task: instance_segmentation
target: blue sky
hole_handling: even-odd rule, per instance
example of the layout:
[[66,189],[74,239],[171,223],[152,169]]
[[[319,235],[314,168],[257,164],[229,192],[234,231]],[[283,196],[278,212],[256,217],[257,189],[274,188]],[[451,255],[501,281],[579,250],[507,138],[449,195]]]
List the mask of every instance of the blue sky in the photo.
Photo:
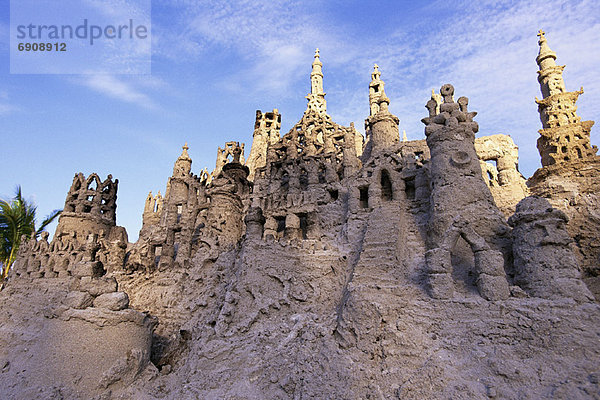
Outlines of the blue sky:
[[[109,173],[119,180],[117,223],[126,227],[131,241],[137,239],[145,197],[150,190],[164,193],[166,181],[185,141],[189,143],[194,172],[214,168],[216,147],[231,139],[244,142],[249,153],[256,110],[279,109],[282,114],[282,135],[301,117],[306,105],[312,57],[315,48],[320,47],[328,111],[335,121],[346,126],[353,121],[360,130],[368,113],[368,86],[373,63],[379,64],[393,111],[410,140],[424,138],[422,118],[426,116],[425,104],[433,88],[452,82],[458,96],[468,96],[480,127],[479,136],[500,133],[510,134],[520,148],[520,170],[527,178],[541,165],[535,144],[541,126],[533,98],[540,95],[536,72],[537,30],[543,28],[560,65],[567,64],[564,75],[568,91],[584,87],[585,93],[580,97],[578,113],[585,120],[600,120],[600,3],[596,1],[389,1],[271,1],[267,2],[164,0],[152,1],[152,75],[21,75],[9,73],[9,1],[0,0],[0,131],[1,145],[0,197],[11,197],[17,184],[21,184],[25,195],[37,203],[40,216],[62,206],[74,174],[97,172],[103,180]],[[599,144],[597,128],[592,130],[592,143]]]

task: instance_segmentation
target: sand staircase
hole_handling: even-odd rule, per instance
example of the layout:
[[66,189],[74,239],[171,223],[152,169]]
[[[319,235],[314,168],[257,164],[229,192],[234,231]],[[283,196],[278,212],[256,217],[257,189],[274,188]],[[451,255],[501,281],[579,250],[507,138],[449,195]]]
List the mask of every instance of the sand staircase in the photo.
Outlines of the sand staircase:
[[414,258],[425,253],[425,247],[415,224],[410,222],[411,218],[397,202],[387,202],[376,208],[371,212],[365,234],[359,259],[354,269],[352,280],[353,286],[387,292],[395,292],[401,286],[405,286],[405,277],[408,273],[407,267],[416,262]]

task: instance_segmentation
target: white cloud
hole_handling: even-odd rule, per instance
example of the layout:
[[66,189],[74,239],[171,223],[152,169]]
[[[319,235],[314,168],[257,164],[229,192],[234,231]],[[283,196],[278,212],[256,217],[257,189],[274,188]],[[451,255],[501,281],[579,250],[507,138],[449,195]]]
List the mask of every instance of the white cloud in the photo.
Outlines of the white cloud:
[[125,102],[133,104],[144,108],[153,110],[159,107],[152,98],[141,90],[139,86],[153,87],[164,84],[157,78],[147,77],[149,78],[132,78],[127,81],[112,75],[90,75],[75,79],[74,82],[87,87],[109,97]]
[[103,40],[103,58],[105,62],[102,71],[118,70],[120,73],[127,72],[136,74],[142,71],[147,72],[145,68],[151,57],[151,0],[79,0],[78,7],[89,14],[90,24],[97,24],[102,27],[109,25],[117,26],[126,23],[132,18],[134,26],[144,25],[148,30],[149,40]]
[[0,91],[0,115],[4,116],[20,110],[20,108],[10,103],[8,91]]
[[19,108],[9,104],[4,103],[0,103],[0,115],[4,116],[10,114],[19,110]]
[[179,13],[188,16],[182,23],[186,28],[171,32],[161,27],[156,27],[154,50],[156,54],[176,59],[182,59],[182,54],[200,57],[213,57],[213,51],[233,53],[240,68],[233,74],[225,85],[229,90],[262,91],[275,91],[283,96],[287,95],[291,85],[304,77],[300,72],[302,68],[306,68],[306,60],[311,60],[315,47],[323,47],[336,42],[324,29],[318,28],[323,25],[319,15],[311,13],[314,8],[296,2],[284,1],[274,1],[263,4],[241,0],[232,2],[208,1],[199,4],[192,2],[179,2],[185,6],[185,11]]
[[145,19],[149,18],[147,12],[150,8],[150,0],[84,0],[83,2],[89,6],[97,10],[104,15],[108,17],[126,21],[130,18],[133,18],[141,16]]

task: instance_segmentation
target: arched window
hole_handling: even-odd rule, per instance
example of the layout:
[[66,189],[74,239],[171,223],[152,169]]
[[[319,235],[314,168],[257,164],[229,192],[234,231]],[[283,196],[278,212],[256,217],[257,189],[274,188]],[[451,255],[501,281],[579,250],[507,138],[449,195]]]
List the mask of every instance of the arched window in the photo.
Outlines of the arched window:
[[391,201],[393,198],[392,184],[390,178],[389,174],[386,170],[382,170],[381,173],[381,192],[382,200],[385,201]]
[[368,199],[369,197],[368,190],[368,186],[364,186],[366,187],[360,187],[359,190],[359,199],[360,207],[363,208],[367,208],[369,207],[369,203]]

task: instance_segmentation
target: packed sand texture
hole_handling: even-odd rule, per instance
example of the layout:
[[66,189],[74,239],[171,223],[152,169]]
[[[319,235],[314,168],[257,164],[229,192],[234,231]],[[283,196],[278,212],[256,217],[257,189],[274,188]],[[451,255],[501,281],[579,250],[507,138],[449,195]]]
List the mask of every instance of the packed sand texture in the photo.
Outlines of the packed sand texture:
[[476,136],[478,125],[468,100],[447,83],[426,103],[425,139],[409,141],[399,135],[398,118],[391,113],[378,66],[373,69],[369,91],[370,108],[364,136],[353,127],[338,126],[327,113],[320,53],[315,52],[306,112],[287,134],[280,136],[281,116],[278,111],[257,112],[250,154],[244,158],[244,145],[233,141],[218,149],[216,170],[193,175],[187,144],[176,161],[164,195],[147,195],[138,242],[129,243],[126,230],[116,225],[117,179],[76,174],[54,236],[24,241],[0,298],[0,387],[2,399],[538,399],[600,399],[600,199],[600,159],[590,141],[591,122],[578,118],[575,103],[582,90],[567,93],[556,58],[540,31],[538,63],[542,99],[537,101],[542,122],[538,144],[542,166],[527,182],[518,170],[518,150],[509,135]]

